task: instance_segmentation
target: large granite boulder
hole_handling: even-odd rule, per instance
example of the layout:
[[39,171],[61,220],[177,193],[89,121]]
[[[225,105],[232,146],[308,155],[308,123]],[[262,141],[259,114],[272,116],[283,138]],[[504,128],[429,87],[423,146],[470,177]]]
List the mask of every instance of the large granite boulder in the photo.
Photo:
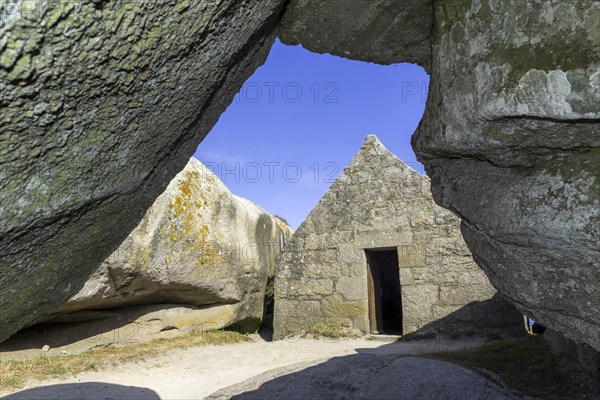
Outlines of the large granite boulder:
[[[221,328],[234,324],[241,329],[253,331],[260,326],[267,283],[274,276],[275,257],[284,247],[285,243],[291,236],[291,230],[283,221],[269,214],[250,201],[232,194],[222,181],[196,159],[192,157],[186,167],[171,182],[164,193],[159,196],[138,225],[115,252],[102,263],[79,292],[45,318],[43,322],[56,322],[81,321],[87,318],[98,319],[103,313],[90,313],[89,310],[112,310],[145,304],[174,304],[210,308],[210,318],[195,317],[193,311],[178,313],[183,320],[193,319],[196,326],[213,322],[213,315],[222,314]],[[167,320],[169,327],[174,323]]]
[[487,273],[494,286],[525,313],[572,338],[600,351],[600,2],[584,0],[526,2],[508,1],[436,2],[433,69],[430,96],[425,118],[412,142],[432,179],[432,191],[438,203],[452,210],[462,218],[462,232],[477,262]]
[[265,59],[274,37],[284,0],[222,0],[84,0],[80,1],[0,1],[0,294],[0,342],[19,329],[46,314],[80,290],[90,275],[116,248],[138,223],[147,209],[181,169],[243,83]]

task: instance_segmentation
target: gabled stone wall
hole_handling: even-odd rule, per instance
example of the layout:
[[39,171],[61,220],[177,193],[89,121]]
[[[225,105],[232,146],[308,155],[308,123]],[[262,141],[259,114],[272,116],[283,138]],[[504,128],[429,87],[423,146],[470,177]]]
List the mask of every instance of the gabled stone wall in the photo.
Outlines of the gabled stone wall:
[[318,322],[342,324],[365,331],[369,331],[366,248],[396,248],[398,253],[403,312],[403,334],[436,332],[449,334],[492,333],[512,332],[519,328],[521,317],[517,310],[498,296],[482,270],[477,266],[461,236],[459,219],[450,212],[436,205],[429,190],[429,179],[411,169],[386,149],[375,136],[369,136],[359,152],[295,233],[284,253],[280,254],[276,267],[274,331],[277,339]]

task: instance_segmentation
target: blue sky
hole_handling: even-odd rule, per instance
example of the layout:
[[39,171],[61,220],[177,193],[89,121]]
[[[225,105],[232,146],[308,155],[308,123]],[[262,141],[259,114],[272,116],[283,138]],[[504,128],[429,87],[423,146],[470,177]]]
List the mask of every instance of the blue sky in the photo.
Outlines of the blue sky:
[[410,139],[420,120],[424,110],[429,78],[423,68],[410,64],[399,64],[387,66],[348,60],[327,54],[321,55],[309,52],[300,46],[284,46],[277,39],[266,62],[249,79],[209,134],[199,146],[194,156],[205,164],[222,179],[232,192],[256,203],[267,211],[285,218],[294,230],[303,221],[331,184],[360,148],[367,134],[375,133],[387,148],[419,172],[423,172],[410,145]]

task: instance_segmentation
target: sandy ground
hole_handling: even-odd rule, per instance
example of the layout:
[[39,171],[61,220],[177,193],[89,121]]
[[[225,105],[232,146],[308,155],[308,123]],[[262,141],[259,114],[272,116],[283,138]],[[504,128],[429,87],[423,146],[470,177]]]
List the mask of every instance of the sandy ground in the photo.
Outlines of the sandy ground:
[[454,349],[480,344],[476,341],[440,341],[389,343],[364,339],[348,340],[311,340],[307,339],[269,342],[256,338],[255,343],[243,343],[221,346],[209,346],[178,350],[143,361],[115,366],[107,370],[83,373],[66,379],[31,382],[25,389],[13,394],[2,393],[4,399],[36,399],[169,400],[202,399],[212,394],[211,398],[226,399],[245,392],[240,398],[264,399],[279,398],[284,399],[335,398],[460,399],[464,398],[507,399],[518,398],[500,383],[488,380],[467,370],[447,363],[408,356],[427,352]]

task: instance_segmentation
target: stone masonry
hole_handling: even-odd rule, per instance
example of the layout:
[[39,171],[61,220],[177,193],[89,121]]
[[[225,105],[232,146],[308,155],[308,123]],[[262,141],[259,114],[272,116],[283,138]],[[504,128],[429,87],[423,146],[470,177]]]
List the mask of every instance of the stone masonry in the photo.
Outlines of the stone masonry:
[[319,322],[340,324],[368,332],[369,327],[366,249],[396,248],[398,254],[402,307],[403,334],[413,333],[424,334],[433,332],[452,335],[479,333],[501,334],[517,330],[521,317],[517,310],[498,295],[483,272],[475,263],[460,233],[460,220],[451,212],[436,205],[431,195],[429,178],[414,171],[386,149],[375,136],[369,135],[361,149],[298,229],[284,252],[280,254],[276,266],[274,336],[280,338]]

